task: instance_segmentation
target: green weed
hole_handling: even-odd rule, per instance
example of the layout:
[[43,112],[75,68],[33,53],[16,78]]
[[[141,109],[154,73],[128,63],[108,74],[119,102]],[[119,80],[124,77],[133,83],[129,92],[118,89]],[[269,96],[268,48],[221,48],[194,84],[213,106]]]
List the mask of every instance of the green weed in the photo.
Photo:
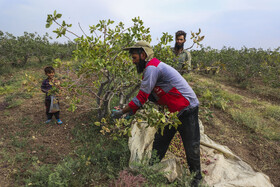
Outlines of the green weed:
[[27,158],[28,160],[29,155],[25,152],[20,152],[22,153],[17,153],[15,157],[15,161],[18,162],[22,162],[26,160]]
[[275,130],[275,127],[271,126],[265,128],[263,128],[262,133],[262,135],[263,133],[265,137],[270,140],[274,140],[279,141],[280,139],[280,132],[279,130]]
[[251,109],[250,110],[242,109],[244,110],[230,109],[229,112],[235,121],[239,124],[243,125],[247,127],[251,130],[255,132],[261,133],[265,137],[272,140],[279,140],[280,138],[280,133],[277,131],[275,131],[274,125],[268,121],[264,119],[260,113],[256,111]]
[[4,113],[5,116],[10,116],[11,114],[9,111],[5,110]]
[[5,107],[9,109],[10,108],[14,108],[19,106],[25,101],[23,100],[15,100],[11,101],[7,107]]
[[202,107],[205,107],[209,109],[212,107],[215,107],[222,110],[226,110],[231,99],[234,98],[236,99],[238,97],[234,97],[228,94],[219,88],[213,85],[213,84],[212,84],[205,83],[201,84],[194,86],[194,90],[197,95],[198,95],[200,103],[201,103]]
[[12,145],[18,148],[24,148],[28,146],[28,139],[26,138],[20,138],[16,136],[14,137],[12,137],[11,145]]
[[222,90],[221,92],[223,97],[225,100],[229,100],[235,103],[238,102],[243,102],[241,101],[245,98],[242,96],[237,94],[233,94]]
[[0,74],[4,75],[5,74],[9,74],[15,71],[15,69],[10,65],[6,65],[8,64],[2,63],[0,61]]
[[9,105],[5,108],[13,108],[19,106],[26,101],[24,100],[27,99],[32,98],[32,95],[30,93],[26,93],[20,92],[21,93],[16,93],[8,95],[5,98],[5,102],[9,103],[7,104]]
[[262,120],[257,113],[251,110],[249,111],[244,111],[231,109],[230,111],[229,111],[234,120],[238,123],[244,125],[252,130],[256,132],[257,131],[261,128]]
[[253,93],[266,97],[271,98],[280,99],[280,93],[279,95],[280,91],[279,86],[277,88],[273,88],[268,86],[257,85],[259,86],[249,87],[248,90],[249,90]]
[[52,166],[50,165],[44,165],[40,167],[39,168],[36,172],[29,170],[26,172],[30,174],[29,178],[24,180],[27,187],[28,186],[48,186],[48,177],[52,172]]
[[9,158],[10,160],[10,155],[8,151],[8,150],[5,149],[1,149],[0,152],[0,159],[1,157],[0,163],[3,163],[8,162]]
[[262,104],[262,102],[256,99],[253,99],[251,102],[251,104],[258,106]]
[[12,93],[16,93],[19,88],[21,87],[21,83],[19,79],[13,76],[11,76],[9,80],[5,81],[1,81],[0,94],[1,95],[6,95]]
[[280,106],[274,105],[269,105],[271,106],[267,106],[265,109],[265,115],[279,121],[280,119]]

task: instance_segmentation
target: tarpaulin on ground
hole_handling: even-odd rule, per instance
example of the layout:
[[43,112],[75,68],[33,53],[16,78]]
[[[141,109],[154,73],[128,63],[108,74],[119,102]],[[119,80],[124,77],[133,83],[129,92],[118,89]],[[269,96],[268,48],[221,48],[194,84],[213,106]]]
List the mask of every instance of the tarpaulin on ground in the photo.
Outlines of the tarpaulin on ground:
[[[200,121],[201,147],[200,145],[201,153],[201,157],[207,158],[210,162],[202,162],[201,168],[204,173],[203,183],[210,186],[221,187],[273,187],[273,185],[270,181],[269,177],[263,173],[254,171],[250,165],[243,161],[227,147],[219,144],[210,139],[205,133],[204,135],[204,129],[202,124]],[[134,123],[132,126],[132,132],[131,130],[132,137],[129,138],[129,148],[131,152],[130,163],[131,168],[135,169],[133,162],[142,162],[145,156],[150,157],[151,153],[154,136],[156,130],[150,127],[146,128],[147,124],[144,122],[139,123]],[[164,171],[169,171],[166,176],[170,182],[174,180],[182,175],[182,167],[179,162],[179,159],[174,156],[169,156],[161,162],[166,165]]]

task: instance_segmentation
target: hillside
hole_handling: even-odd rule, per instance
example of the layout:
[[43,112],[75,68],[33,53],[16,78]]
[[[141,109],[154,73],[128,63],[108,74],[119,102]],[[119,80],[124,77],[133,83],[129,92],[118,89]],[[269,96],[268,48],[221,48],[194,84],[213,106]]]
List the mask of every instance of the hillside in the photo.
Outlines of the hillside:
[[[280,128],[280,121],[275,121],[275,126],[257,129],[253,127],[245,126],[242,122],[235,119],[227,112],[215,108],[211,122],[205,122],[205,133],[215,141],[227,146],[242,159],[253,167],[256,171],[260,171],[268,175],[275,186],[280,186],[280,181],[278,172],[280,168],[280,162],[279,158],[280,152],[280,136],[279,132]],[[272,99],[270,100],[266,97],[254,94],[247,90],[228,85],[226,83],[214,81],[211,79],[204,77],[199,77],[199,81],[205,81],[217,84],[219,87],[230,95],[234,95],[234,97],[240,97],[242,100],[230,103],[231,107],[229,108],[241,108],[245,109],[244,115],[250,116],[249,112],[260,108],[263,113],[268,105],[279,105],[279,100]],[[268,130],[268,135],[259,131]],[[276,136],[271,135],[269,131],[275,132]],[[229,112],[232,109],[228,109]],[[264,121],[264,126],[266,125]]]
[[[3,88],[0,98],[0,183],[0,187],[11,186],[25,186],[27,179],[34,175],[35,171],[47,165],[55,166],[64,161],[66,157],[79,157],[77,150],[83,146],[80,140],[76,140],[78,136],[83,136],[83,133],[89,130],[92,123],[91,116],[85,108],[82,108],[73,113],[67,110],[62,98],[61,106],[63,109],[61,113],[61,118],[64,125],[58,125],[54,123],[48,124],[44,124],[45,118],[44,95],[39,89],[34,90],[33,94],[20,91],[21,82],[25,72],[18,72],[16,76],[10,75],[2,76],[0,80]],[[217,89],[222,90],[224,95],[229,99],[225,107],[211,107],[212,117],[208,119],[202,118],[205,128],[205,132],[210,138],[219,143],[227,146],[242,159],[251,165],[255,170],[260,171],[268,175],[275,186],[280,186],[280,180],[278,171],[280,170],[280,161],[279,157],[280,153],[280,123],[276,120],[280,113],[277,113],[273,119],[263,118],[259,116],[262,123],[270,121],[269,125],[265,126],[267,124],[256,124],[256,127],[244,125],[243,115],[248,116],[268,112],[267,107],[279,106],[280,100],[259,95],[248,90],[236,87],[214,77],[193,74],[190,83],[194,88],[197,84],[210,86],[214,84]],[[31,69],[26,71],[43,79],[40,69]],[[103,177],[98,175],[96,181],[92,181],[86,185],[97,185],[99,181],[106,183]],[[245,118],[248,120],[253,120],[256,118]],[[41,176],[37,176],[39,181]],[[257,113],[249,113],[254,111]]]

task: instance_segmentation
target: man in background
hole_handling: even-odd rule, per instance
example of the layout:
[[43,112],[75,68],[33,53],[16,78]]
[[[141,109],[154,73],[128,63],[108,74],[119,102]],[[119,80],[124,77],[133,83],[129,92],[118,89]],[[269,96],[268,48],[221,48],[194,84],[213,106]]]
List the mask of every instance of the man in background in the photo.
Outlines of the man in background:
[[180,30],[175,33],[175,37],[176,41],[175,46],[173,49],[173,51],[177,58],[174,60],[179,62],[177,66],[174,68],[178,70],[180,74],[182,74],[191,70],[191,56],[190,52],[189,52],[185,49],[184,48],[184,44],[186,41],[186,35],[187,35],[184,31]]

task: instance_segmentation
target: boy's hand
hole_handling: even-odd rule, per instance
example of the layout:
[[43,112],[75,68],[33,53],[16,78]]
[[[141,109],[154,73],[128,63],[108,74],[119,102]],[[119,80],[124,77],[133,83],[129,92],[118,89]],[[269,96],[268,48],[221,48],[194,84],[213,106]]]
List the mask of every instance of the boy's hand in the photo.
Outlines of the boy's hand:
[[48,90],[46,89],[41,89],[42,92],[47,93],[48,93]]
[[60,81],[58,80],[54,80],[54,84],[55,86],[60,88]]

